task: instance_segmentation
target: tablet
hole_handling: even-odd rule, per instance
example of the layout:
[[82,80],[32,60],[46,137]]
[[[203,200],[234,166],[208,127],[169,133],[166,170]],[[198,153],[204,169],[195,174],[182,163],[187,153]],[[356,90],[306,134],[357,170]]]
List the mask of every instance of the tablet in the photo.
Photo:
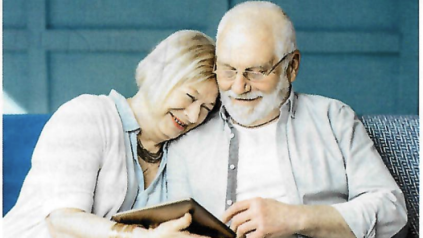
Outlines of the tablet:
[[165,203],[149,207],[118,213],[112,217],[113,220],[120,223],[131,224],[140,224],[146,227],[154,227],[164,222],[175,219],[181,218],[186,213],[190,213],[192,217],[192,223],[186,230],[192,233],[211,237],[222,238],[235,238],[236,234],[227,226],[205,209],[192,198]]

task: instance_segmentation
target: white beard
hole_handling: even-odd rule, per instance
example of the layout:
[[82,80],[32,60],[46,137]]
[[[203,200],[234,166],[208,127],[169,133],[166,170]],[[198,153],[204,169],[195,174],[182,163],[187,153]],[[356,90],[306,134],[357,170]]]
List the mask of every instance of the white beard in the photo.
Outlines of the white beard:
[[[290,83],[285,74],[283,77],[281,77],[275,90],[269,94],[266,94],[259,91],[255,91],[250,93],[239,95],[235,94],[232,90],[224,91],[220,90],[222,104],[226,109],[232,118],[237,122],[243,125],[250,125],[259,120],[267,116],[275,109],[280,107],[282,103],[287,97],[290,90]],[[234,104],[231,99],[253,99],[258,97],[262,97],[261,101],[255,106],[241,105]]]

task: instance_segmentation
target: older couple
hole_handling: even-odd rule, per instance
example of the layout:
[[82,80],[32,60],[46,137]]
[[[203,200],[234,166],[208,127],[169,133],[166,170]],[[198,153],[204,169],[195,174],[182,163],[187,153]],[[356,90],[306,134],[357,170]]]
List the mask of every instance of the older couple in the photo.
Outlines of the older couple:
[[[188,237],[197,236],[181,231],[190,224],[190,215],[168,222],[154,229],[117,224],[109,219],[115,213],[188,196],[192,197],[231,227],[239,236],[258,237],[392,237],[406,224],[406,209],[403,195],[381,160],[362,124],[348,106],[336,100],[293,92],[292,84],[299,71],[300,53],[297,48],[294,28],[289,18],[277,5],[267,2],[246,2],[236,6],[225,14],[218,27],[216,54],[213,40],[198,31],[179,31],[165,39],[139,64],[136,74],[139,91],[134,97],[126,99],[114,90],[107,96],[83,95],[63,105],[53,116],[44,128],[34,152],[31,169],[26,179],[16,206],[4,218],[5,237]],[[210,113],[215,107],[219,90],[222,105],[216,113]],[[197,129],[189,131],[204,122],[210,112],[208,120]]]

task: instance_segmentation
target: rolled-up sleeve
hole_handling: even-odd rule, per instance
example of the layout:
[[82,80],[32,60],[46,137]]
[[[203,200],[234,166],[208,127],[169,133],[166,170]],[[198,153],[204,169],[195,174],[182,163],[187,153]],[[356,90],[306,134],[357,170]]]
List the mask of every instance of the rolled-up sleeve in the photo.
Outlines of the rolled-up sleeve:
[[361,122],[347,105],[342,105],[334,116],[333,121],[333,129],[344,157],[348,186],[348,202],[331,205],[340,213],[351,229],[356,237],[391,237],[407,224],[407,212],[403,193],[398,186],[383,162],[374,145]]

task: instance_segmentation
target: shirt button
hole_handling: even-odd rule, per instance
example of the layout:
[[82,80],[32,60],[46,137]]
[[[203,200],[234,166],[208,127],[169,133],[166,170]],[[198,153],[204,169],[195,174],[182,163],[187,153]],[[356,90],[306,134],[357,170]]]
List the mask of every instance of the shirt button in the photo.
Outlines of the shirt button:
[[235,169],[235,165],[233,164],[232,164],[229,166],[231,170],[234,170]]
[[232,133],[230,134],[230,138],[234,138],[235,135]]
[[229,205],[229,206],[233,204],[233,201],[231,200],[227,200],[227,205]]

